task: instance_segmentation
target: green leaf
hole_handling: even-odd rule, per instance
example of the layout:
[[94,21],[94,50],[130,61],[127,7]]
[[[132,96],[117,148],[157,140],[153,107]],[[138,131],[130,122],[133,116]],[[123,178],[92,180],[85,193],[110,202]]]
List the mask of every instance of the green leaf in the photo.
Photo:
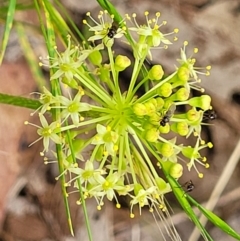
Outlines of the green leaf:
[[239,234],[235,231],[225,222],[222,219],[212,212],[206,209],[193,199],[192,197],[188,196],[187,195],[187,199],[201,211],[208,219],[210,221],[217,227],[218,227],[223,231],[229,235],[237,239],[238,240],[240,240],[240,234]]
[[[197,226],[201,233],[203,238],[208,241],[214,241],[206,230],[202,225],[199,220],[199,219],[194,212],[186,197],[187,196],[184,192],[181,187],[176,180],[166,173],[167,174],[166,176],[172,188],[172,190],[178,201],[188,216],[194,223]],[[163,168],[164,170],[164,167]]]

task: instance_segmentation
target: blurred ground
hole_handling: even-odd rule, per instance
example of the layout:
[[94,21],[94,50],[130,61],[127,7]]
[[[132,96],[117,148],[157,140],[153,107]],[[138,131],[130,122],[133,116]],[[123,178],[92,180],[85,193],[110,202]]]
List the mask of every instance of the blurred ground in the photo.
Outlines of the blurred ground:
[[[175,59],[179,56],[179,49],[185,39],[189,41],[189,54],[192,47],[199,47],[197,59],[199,66],[212,65],[211,77],[202,78],[202,83],[207,92],[212,95],[214,108],[219,117],[209,129],[215,148],[208,156],[211,167],[206,171],[203,179],[199,180],[196,174],[186,172],[180,182],[184,183],[191,179],[197,188],[190,194],[200,202],[207,201],[227,161],[233,150],[240,135],[240,110],[239,106],[231,102],[231,97],[234,92],[240,93],[240,0],[222,1],[218,0],[178,0],[167,1],[139,0],[115,1],[116,5],[122,14],[136,12],[140,23],[146,9],[151,13],[160,11],[163,19],[167,19],[169,31],[177,26],[180,30],[178,43],[165,52],[156,50],[153,57],[153,62],[160,62],[169,71],[174,68]],[[29,117],[30,111],[4,105],[0,105],[0,209],[0,225],[2,229],[0,239],[4,241],[23,240],[35,241],[46,240],[87,240],[83,226],[82,215],[75,203],[74,196],[71,198],[73,218],[76,234],[75,238],[71,238],[68,231],[59,186],[55,182],[54,178],[57,174],[57,170],[45,166],[39,154],[39,145],[28,148],[29,144],[36,139],[36,130],[22,125],[25,120],[35,122],[34,117]],[[159,240],[160,234],[152,217],[147,211],[140,217],[130,221],[128,208],[117,210],[106,202],[105,209],[100,212],[96,211],[96,205],[94,201],[88,204],[95,240],[114,240],[118,241],[143,240],[149,241]],[[14,34],[11,39],[11,44],[4,63],[0,68],[0,92],[27,96],[36,89],[34,81],[17,44],[17,39]],[[215,212],[240,232],[240,191],[237,189],[239,185],[239,166],[238,166],[224,192],[224,196],[219,202]],[[99,9],[94,0],[81,0],[81,4],[75,5],[76,1],[69,0],[64,2],[73,15],[79,26],[86,11],[91,11],[96,17]],[[179,210],[174,201],[173,197],[169,196],[169,201],[176,214],[173,219],[183,241],[187,240],[192,230],[193,226],[183,213],[177,214]],[[215,240],[222,241],[235,240],[208,225]],[[39,42],[37,46],[38,53],[42,51]],[[119,43],[119,47],[125,48],[124,44]]]

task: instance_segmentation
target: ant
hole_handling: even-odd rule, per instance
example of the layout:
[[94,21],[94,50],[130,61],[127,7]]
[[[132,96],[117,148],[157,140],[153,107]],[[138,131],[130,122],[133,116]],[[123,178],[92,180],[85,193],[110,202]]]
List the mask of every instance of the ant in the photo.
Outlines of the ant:
[[217,117],[217,115],[215,111],[211,109],[212,110],[206,110],[203,114],[203,120],[211,120],[211,121],[216,119]]

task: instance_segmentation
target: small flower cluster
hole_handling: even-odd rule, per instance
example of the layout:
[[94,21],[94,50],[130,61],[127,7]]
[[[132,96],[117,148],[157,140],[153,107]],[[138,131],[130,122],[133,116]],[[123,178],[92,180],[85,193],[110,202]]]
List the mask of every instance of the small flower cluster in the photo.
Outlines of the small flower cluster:
[[[204,175],[198,171],[197,164],[207,167],[206,158],[201,156],[200,151],[206,147],[212,148],[212,143],[205,143],[201,136],[201,129],[204,111],[211,109],[211,99],[207,94],[199,97],[190,97],[191,88],[204,91],[197,85],[200,81],[199,74],[209,75],[210,66],[200,73],[201,68],[195,67],[196,59],[187,57],[186,52],[187,41],[181,51],[181,57],[178,61],[179,65],[174,73],[166,76],[161,65],[153,65],[149,71],[143,64],[146,57],[151,55],[151,49],[156,48],[167,49],[168,45],[172,44],[168,37],[178,32],[177,28],[171,33],[162,33],[159,28],[167,22],[159,23],[160,13],[156,13],[154,19],[149,19],[149,13],[145,11],[146,25],[137,25],[136,14],[132,14],[133,22],[127,14],[126,19],[135,25],[128,28],[126,22],[116,25],[113,17],[105,11],[99,13],[98,22],[87,12],[87,16],[92,20],[89,24],[87,20],[82,21],[94,34],[88,40],[99,44],[89,47],[85,43],[84,47],[74,46],[69,36],[66,50],[60,54],[56,48],[56,57],[49,59],[50,63],[49,68],[56,71],[51,77],[51,81],[58,81],[69,97],[63,96],[59,93],[54,95],[45,88],[40,97],[41,107],[39,111],[39,116],[42,127],[38,127],[38,133],[43,142],[43,155],[49,151],[49,144],[50,140],[57,144],[61,147],[62,171],[60,175],[69,174],[65,184],[69,187],[83,190],[84,198],[95,197],[99,211],[104,203],[105,196],[109,201],[115,200],[119,209],[118,195],[130,196],[130,216],[134,217],[134,206],[138,205],[140,212],[142,207],[148,206],[150,211],[156,210],[167,211],[164,201],[164,195],[172,190],[169,184],[159,176],[158,169],[163,168],[167,174],[177,179],[181,177],[183,172],[183,166],[179,163],[180,155],[187,160],[187,166],[190,171],[193,166],[200,178]],[[134,39],[129,43],[133,50],[134,56],[134,63],[127,56],[113,56],[114,40],[132,32],[138,34],[138,40]],[[121,81],[119,73],[131,66],[133,70],[130,78],[128,91],[123,93],[121,89]],[[188,138],[191,134],[196,137],[195,146],[186,146],[178,141],[179,136]],[[45,118],[47,112],[52,114],[55,109],[57,113],[50,125]],[[144,86],[148,86],[146,93],[139,97],[136,96],[138,89]],[[178,107],[185,105],[189,107],[185,113],[178,113]],[[102,60],[105,46],[108,53],[108,62]],[[174,133],[174,138],[170,139],[165,134]],[[81,197],[77,203],[82,203]],[[173,41],[177,39],[174,35]]]

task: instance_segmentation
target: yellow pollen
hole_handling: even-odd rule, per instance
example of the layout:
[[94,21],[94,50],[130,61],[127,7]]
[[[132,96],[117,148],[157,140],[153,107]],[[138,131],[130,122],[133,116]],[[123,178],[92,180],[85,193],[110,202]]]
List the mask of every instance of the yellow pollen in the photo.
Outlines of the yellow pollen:
[[209,168],[210,167],[209,163],[206,163],[205,166],[205,168]]
[[101,206],[99,204],[97,207],[98,212],[99,211],[101,210]]
[[198,176],[199,178],[203,178],[203,173],[199,173]]
[[24,124],[27,125],[30,123],[28,121],[24,121]]
[[194,53],[198,53],[198,48],[194,48]]
[[166,19],[165,21],[162,22],[163,25],[166,25],[167,23]]
[[188,41],[184,41],[184,46],[187,46],[188,45]]
[[153,213],[153,211],[154,211],[152,207],[151,209],[150,207],[149,212]]
[[136,18],[136,13],[133,13],[132,16],[134,18]]
[[88,13],[87,11],[86,16],[90,16],[91,15],[89,11]]
[[200,143],[202,144],[200,145],[202,145],[206,144],[205,143],[204,139],[203,141],[202,139]]
[[209,146],[207,147],[212,148],[213,146],[214,145],[210,142],[206,144]]
[[177,29],[176,27],[174,30],[174,33],[178,33],[179,31],[178,27]]
[[160,15],[160,12],[157,12],[156,15],[156,17],[160,17],[161,13]]
[[134,218],[135,215],[132,213],[130,214],[130,218]]
[[118,202],[116,205],[116,208],[120,209],[121,207],[121,206]]
[[147,11],[146,10],[144,14],[145,16],[149,15],[149,12]]

